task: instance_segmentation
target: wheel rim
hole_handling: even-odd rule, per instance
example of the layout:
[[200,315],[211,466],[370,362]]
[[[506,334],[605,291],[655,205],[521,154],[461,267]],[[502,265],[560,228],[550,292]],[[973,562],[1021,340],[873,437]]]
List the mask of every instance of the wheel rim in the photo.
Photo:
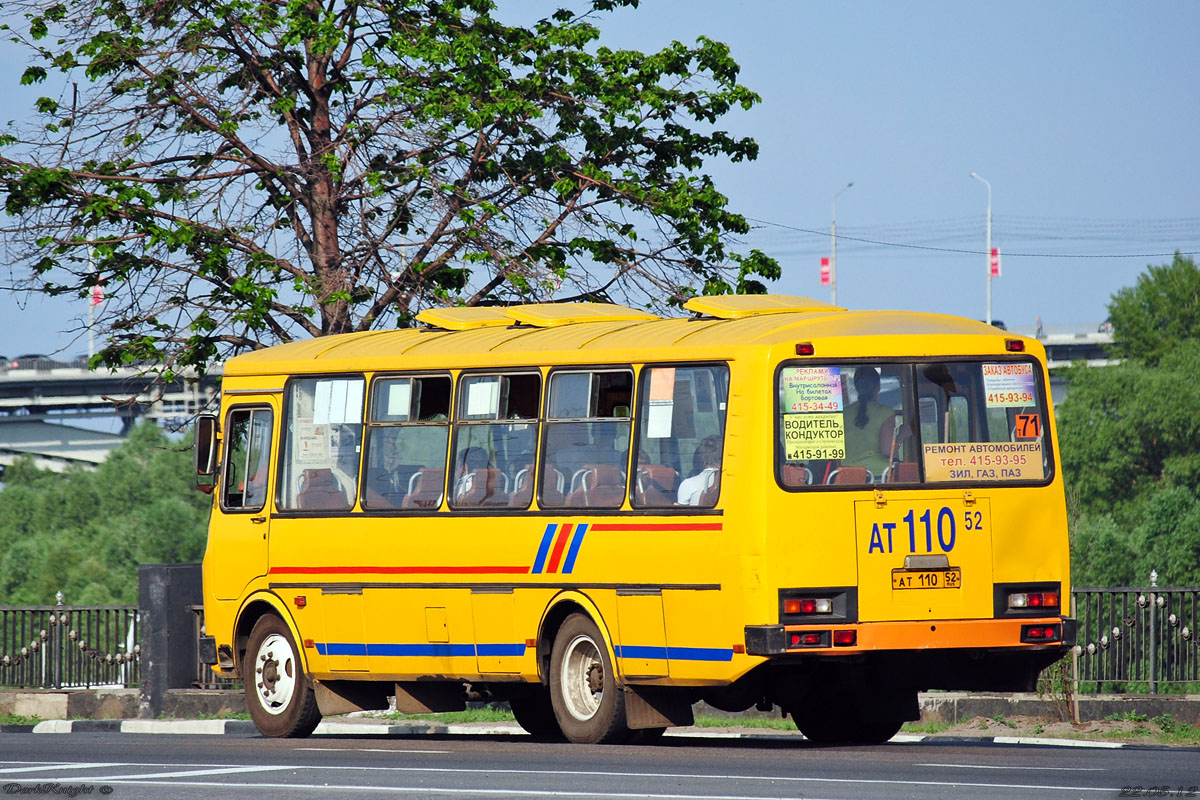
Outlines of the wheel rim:
[[295,654],[287,638],[277,633],[272,633],[266,637],[258,650],[255,665],[256,696],[261,707],[269,714],[278,715],[286,711],[295,692],[297,680],[297,668]]
[[576,720],[589,721],[597,712],[603,699],[605,670],[602,654],[594,641],[589,636],[577,635],[568,645],[563,655],[560,685],[566,709]]

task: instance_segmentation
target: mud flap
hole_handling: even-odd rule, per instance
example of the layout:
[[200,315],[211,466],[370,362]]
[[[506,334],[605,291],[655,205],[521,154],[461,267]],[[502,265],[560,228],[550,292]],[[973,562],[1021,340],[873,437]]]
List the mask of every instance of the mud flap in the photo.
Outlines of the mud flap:
[[314,681],[314,695],[321,714],[327,716],[367,710],[383,710],[388,708],[388,694],[389,684],[363,681]]
[[681,726],[689,726],[694,724],[692,705],[685,694],[675,689],[666,689],[658,687],[632,686],[626,685],[623,689],[625,696],[626,725],[632,730]]

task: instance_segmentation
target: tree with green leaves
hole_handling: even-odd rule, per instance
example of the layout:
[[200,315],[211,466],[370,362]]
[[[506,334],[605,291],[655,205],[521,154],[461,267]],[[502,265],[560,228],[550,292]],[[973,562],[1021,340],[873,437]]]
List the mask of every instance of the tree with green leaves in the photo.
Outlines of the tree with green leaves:
[[1063,469],[1072,509],[1073,580],[1079,585],[1144,585],[1153,569],[1163,584],[1200,584],[1200,385],[1195,376],[1200,373],[1200,273],[1191,260],[1176,256],[1172,265],[1148,268],[1133,287],[1116,292],[1109,306],[1114,338],[1128,357],[1118,365],[1099,368],[1076,365],[1068,373],[1069,393],[1057,412]]
[[739,69],[725,45],[706,38],[645,54],[600,45],[595,16],[638,0],[593,0],[581,14],[562,9],[528,27],[504,22],[491,0],[299,0],[101,0],[15,0],[6,9],[26,24],[13,35],[34,57],[21,81],[56,88],[37,102],[39,125],[0,140],[0,192],[12,222],[4,232],[17,283],[34,291],[81,296],[100,283],[106,293],[104,362],[204,367],[234,352],[289,340],[406,324],[422,306],[596,299],[653,307],[680,303],[693,293],[757,292],[780,268],[761,252],[733,253],[730,239],[749,228],[701,169],[708,158],[754,159],[758,146],[717,127],[728,110],[752,107],[760,98],[737,81]]
[[1113,325],[1114,342],[1120,355],[1155,365],[1182,341],[1200,338],[1200,271],[1191,257],[1184,257],[1177,253],[1170,265],[1151,266],[1139,277],[1135,286],[1121,289],[1113,297],[1109,305],[1109,318]]
[[19,461],[5,470],[0,497],[0,605],[53,605],[56,592],[63,591],[68,604],[135,604],[137,600],[137,565],[144,563],[172,563],[198,561],[203,554],[211,497],[196,491],[189,442],[171,439],[151,422],[143,422],[94,472],[75,468],[61,474],[36,469],[30,461]]

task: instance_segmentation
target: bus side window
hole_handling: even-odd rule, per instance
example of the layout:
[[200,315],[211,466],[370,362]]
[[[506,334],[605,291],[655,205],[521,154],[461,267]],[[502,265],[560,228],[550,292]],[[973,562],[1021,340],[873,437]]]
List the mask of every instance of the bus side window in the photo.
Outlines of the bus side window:
[[567,507],[619,508],[624,501],[630,440],[630,403],[632,398],[633,376],[630,370],[567,371],[552,372],[550,380],[540,485],[539,504],[546,508]]
[[228,415],[222,501],[222,508],[232,511],[261,511],[266,503],[269,470],[269,461],[273,419],[272,411],[267,408],[233,409]]
[[310,511],[348,510],[353,506],[358,480],[363,428],[364,380],[360,375],[295,379],[289,382],[286,395],[286,425],[284,434],[282,470],[277,502],[280,509]]
[[451,381],[447,375],[378,378],[372,384],[370,409],[366,433],[366,454],[362,490],[362,506],[369,510],[405,509],[428,510],[440,507],[444,496],[447,446],[449,442]]
[[464,375],[460,381],[458,408],[455,426],[454,471],[451,477],[450,505],[454,508],[527,508],[532,500],[533,490],[532,474],[539,425],[538,414],[541,384],[541,374],[516,374]]
[[728,384],[728,367],[723,364],[696,366],[649,366],[642,370],[638,412],[638,444],[631,500],[633,507],[646,508],[683,506],[714,507],[719,493]]

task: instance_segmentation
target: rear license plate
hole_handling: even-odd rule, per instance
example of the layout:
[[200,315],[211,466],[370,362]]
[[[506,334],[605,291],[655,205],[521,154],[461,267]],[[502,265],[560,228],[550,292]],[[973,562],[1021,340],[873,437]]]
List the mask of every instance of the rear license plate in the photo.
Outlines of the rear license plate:
[[958,567],[940,570],[913,571],[900,569],[892,571],[892,586],[893,590],[904,589],[953,589],[961,587],[961,571]]

